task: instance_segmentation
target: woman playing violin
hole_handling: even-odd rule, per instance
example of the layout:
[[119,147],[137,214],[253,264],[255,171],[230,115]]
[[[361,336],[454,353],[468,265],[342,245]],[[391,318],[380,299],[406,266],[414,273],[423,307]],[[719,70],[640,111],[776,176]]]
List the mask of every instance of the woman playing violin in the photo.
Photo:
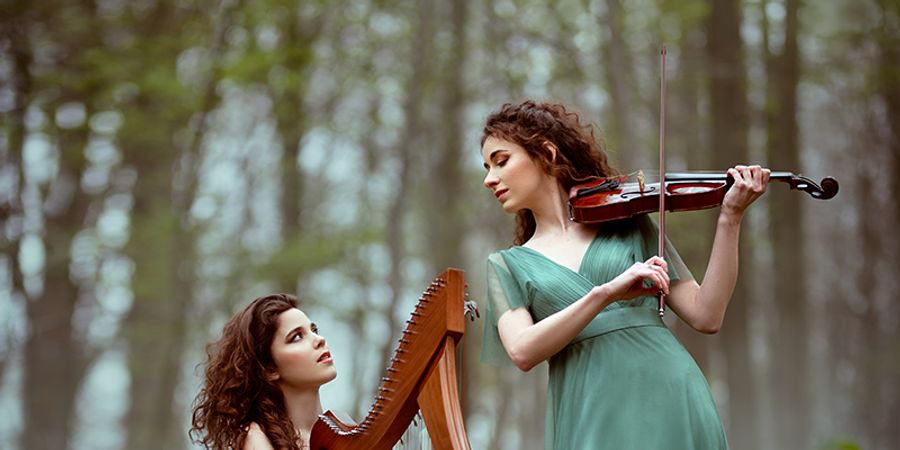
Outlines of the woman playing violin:
[[481,141],[486,176],[484,182],[506,212],[516,214],[517,227],[513,246],[488,256],[488,300],[483,359],[509,359],[524,372],[547,360],[549,364],[545,449],[722,449],[728,446],[710,389],[698,366],[658,316],[656,294],[665,293],[669,307],[692,328],[704,333],[718,332],[737,279],[739,230],[746,209],[767,189],[770,171],[758,166],[737,166],[727,171],[734,180],[722,203],[706,275],[699,285],[669,242],[663,259],[656,256],[658,235],[656,224],[646,215],[600,224],[582,224],[569,220],[567,204],[571,187],[588,178],[614,176],[605,154],[595,140],[592,129],[562,105],[528,101],[518,104],[507,104],[487,118]]

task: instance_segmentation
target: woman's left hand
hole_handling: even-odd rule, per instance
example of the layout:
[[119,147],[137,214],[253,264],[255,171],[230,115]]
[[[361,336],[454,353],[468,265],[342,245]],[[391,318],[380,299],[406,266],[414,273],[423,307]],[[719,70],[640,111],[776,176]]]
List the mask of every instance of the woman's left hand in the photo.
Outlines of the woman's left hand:
[[771,171],[758,165],[747,166],[739,165],[732,168],[728,169],[727,173],[733,178],[734,183],[727,192],[723,200],[721,209],[722,213],[741,217],[747,207],[751,204],[765,192],[767,187]]

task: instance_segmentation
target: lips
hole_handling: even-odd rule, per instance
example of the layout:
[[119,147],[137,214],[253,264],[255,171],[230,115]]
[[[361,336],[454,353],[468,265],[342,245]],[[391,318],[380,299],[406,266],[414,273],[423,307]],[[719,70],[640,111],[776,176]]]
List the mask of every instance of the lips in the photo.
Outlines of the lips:
[[317,363],[328,363],[332,362],[332,360],[330,352],[326,351],[318,358]]
[[502,188],[504,189],[500,189],[494,192],[494,195],[499,199],[500,199],[502,195],[506,194],[508,191],[508,189]]

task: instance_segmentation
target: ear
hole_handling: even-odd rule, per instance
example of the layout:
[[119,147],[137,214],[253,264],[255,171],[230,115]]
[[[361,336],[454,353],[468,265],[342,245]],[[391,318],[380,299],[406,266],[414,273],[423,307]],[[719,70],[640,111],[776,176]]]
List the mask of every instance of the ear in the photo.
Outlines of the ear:
[[265,377],[267,381],[272,382],[276,381],[280,379],[280,374],[276,371],[272,370],[274,371],[267,371]]
[[550,152],[551,158],[551,162],[555,163],[555,160],[558,152],[558,148],[556,145],[549,141],[544,141],[542,145],[544,149]]

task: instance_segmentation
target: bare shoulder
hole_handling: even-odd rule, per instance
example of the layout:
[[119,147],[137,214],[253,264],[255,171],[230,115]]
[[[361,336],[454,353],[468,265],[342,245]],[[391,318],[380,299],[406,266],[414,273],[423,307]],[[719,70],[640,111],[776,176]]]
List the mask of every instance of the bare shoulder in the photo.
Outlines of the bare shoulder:
[[274,450],[273,446],[261,428],[256,422],[252,422],[248,427],[246,437],[244,441],[243,450]]

